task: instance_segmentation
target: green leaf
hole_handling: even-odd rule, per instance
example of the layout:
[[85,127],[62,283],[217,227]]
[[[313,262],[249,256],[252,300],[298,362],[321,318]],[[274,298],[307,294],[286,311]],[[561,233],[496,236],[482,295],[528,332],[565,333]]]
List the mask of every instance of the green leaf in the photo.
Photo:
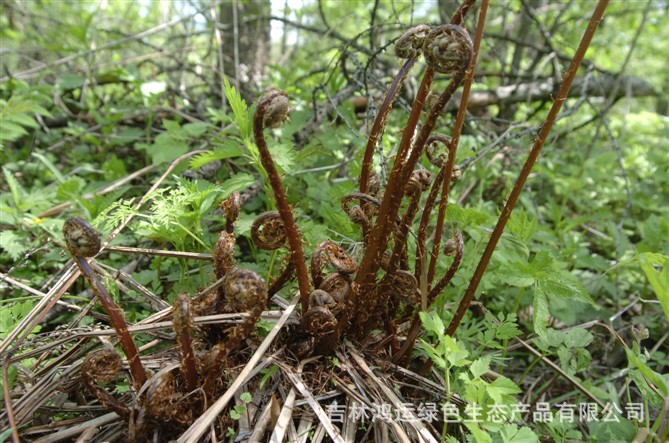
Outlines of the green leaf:
[[465,421],[464,424],[469,430],[472,434],[476,443],[492,443],[492,438],[488,432],[480,428],[480,423],[476,422],[469,421]]
[[252,400],[252,396],[249,392],[245,392],[240,395],[240,400],[245,403],[250,403]]
[[538,436],[528,427],[524,427],[518,428],[518,426],[512,423],[503,425],[500,435],[504,443],[537,443],[539,440]]
[[205,165],[214,161],[229,158],[233,158],[241,156],[244,152],[238,143],[232,141],[209,151],[199,154],[190,160],[189,167],[194,170],[198,170]]
[[626,353],[630,364],[634,367],[637,368],[646,379],[654,384],[665,397],[669,395],[669,385],[662,375],[654,371],[632,350],[628,348],[625,348]]
[[16,206],[20,207],[23,196],[25,192],[19,183],[11,172],[7,168],[3,167],[2,169],[8,186],[10,189],[13,201]]
[[536,281],[533,275],[533,270],[529,264],[513,261],[502,265],[496,272],[496,274],[503,282],[515,287],[527,287],[533,285]]
[[669,319],[669,257],[656,253],[643,253],[639,255],[639,260],[641,267],[650,283],[658,299],[668,321]]
[[189,135],[187,131],[177,122],[172,120],[166,120],[162,121],[164,126],[171,138],[177,140],[182,141],[186,141],[189,139]]
[[538,281],[545,279],[549,274],[549,269],[554,261],[546,251],[541,251],[534,256],[530,263],[526,263],[517,261],[512,261],[504,264],[498,269],[497,274],[504,282],[513,286],[522,287],[526,287],[531,285]]
[[487,372],[488,372],[490,365],[491,359],[490,355],[486,357],[480,358],[474,361],[469,368],[474,378],[479,378]]
[[236,174],[236,175],[222,183],[219,187],[224,190],[224,194],[221,198],[225,198],[231,194],[235,190],[239,191],[247,188],[254,184],[256,180],[255,177],[249,174]]
[[594,302],[591,298],[586,289],[579,279],[567,271],[558,271],[551,274],[545,279],[539,282],[538,287],[549,297],[558,297],[585,302],[595,306]]
[[549,315],[548,301],[545,293],[538,287],[534,294],[533,305],[533,323],[534,331],[543,339],[547,340],[547,327]]
[[4,249],[14,261],[18,260],[31,248],[27,238],[19,235],[15,232],[10,230],[5,230],[0,232],[0,248]]
[[235,88],[231,86],[228,79],[224,75],[224,92],[235,117],[237,123],[240,130],[241,135],[244,140],[252,140],[252,122],[250,113],[249,113],[247,105]]
[[433,311],[429,312],[421,311],[419,314],[422,324],[426,331],[431,332],[438,335],[443,335],[444,333],[445,327],[442,320],[437,313]]
[[508,222],[508,227],[509,231],[519,238],[522,242],[527,243],[533,236],[537,229],[537,219],[527,214],[523,208],[519,208],[513,212]]
[[84,85],[86,81],[86,77],[73,73],[64,73],[59,76],[56,82],[56,86],[62,89],[66,90],[70,90],[77,89]]
[[496,403],[500,404],[505,403],[504,398],[506,396],[510,396],[521,393],[521,390],[513,381],[506,377],[500,376],[491,383],[486,386],[486,390],[488,394],[493,400]]
[[197,137],[203,135],[209,129],[210,125],[204,122],[200,122],[196,123],[188,123],[183,126],[183,130],[191,137]]
[[66,201],[78,196],[82,193],[82,189],[86,186],[85,180],[80,177],[71,177],[58,185],[56,192],[56,196],[60,199]]
[[471,362],[466,358],[469,356],[469,352],[462,343],[457,342],[456,338],[446,335],[442,335],[439,339],[440,345],[444,350],[447,359],[451,366],[460,367],[468,364]]
[[163,133],[156,137],[154,144],[147,147],[147,152],[152,158],[152,163],[155,165],[165,162],[171,162],[182,155],[189,151],[189,145],[185,142],[179,141],[171,137],[171,135],[167,133]]
[[277,166],[282,170],[287,173],[291,172],[292,167],[295,163],[296,156],[294,147],[292,145],[284,144],[278,144],[280,145],[275,145],[270,148],[271,152],[272,158]]

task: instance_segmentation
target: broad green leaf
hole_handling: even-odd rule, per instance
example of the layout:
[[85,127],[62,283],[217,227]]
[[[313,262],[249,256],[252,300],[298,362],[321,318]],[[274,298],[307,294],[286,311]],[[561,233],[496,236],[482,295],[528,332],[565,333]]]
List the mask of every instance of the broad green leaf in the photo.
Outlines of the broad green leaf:
[[[639,255],[639,260],[641,267],[650,283],[661,305],[667,319],[669,321],[669,257],[656,253],[644,253]],[[658,270],[656,266],[660,268]]]
[[160,164],[164,162],[171,162],[182,155],[189,151],[189,145],[185,142],[179,141],[171,137],[171,135],[167,133],[163,133],[156,137],[155,143],[147,147],[147,151],[152,158],[152,161],[154,165]]
[[580,280],[568,271],[558,271],[549,275],[546,279],[539,281],[538,286],[548,297],[558,297],[586,302],[594,306],[594,302],[583,285]]
[[183,130],[191,137],[197,137],[203,135],[209,129],[210,125],[204,122],[200,122],[196,123],[188,123],[183,126]]
[[255,183],[255,177],[249,174],[236,174],[231,178],[227,180],[220,185],[220,188],[224,190],[224,194],[221,198],[225,198],[230,195],[233,191],[237,190],[237,191],[245,189],[249,187]]
[[164,126],[171,138],[177,140],[182,141],[186,141],[189,139],[189,135],[187,131],[177,122],[172,120],[166,120],[162,121]]
[[533,285],[536,281],[533,275],[534,273],[530,265],[525,263],[515,262],[504,263],[496,272],[496,275],[504,282],[512,286],[521,287],[527,287]]
[[70,90],[79,88],[84,85],[86,81],[86,77],[70,72],[71,73],[67,73],[61,74],[58,78],[56,82],[56,86],[62,89],[66,90]]
[[503,397],[521,393],[521,390],[513,381],[506,377],[500,376],[492,382],[486,386],[486,390],[494,402],[501,404],[505,402]]
[[509,231],[519,238],[522,242],[527,243],[533,236],[537,229],[537,219],[527,214],[523,208],[519,208],[513,212],[508,222],[508,227]]
[[65,201],[69,200],[80,195],[82,190],[86,185],[85,180],[80,177],[70,177],[70,178],[59,184],[57,188],[56,193],[57,197],[62,200]]
[[438,335],[443,335],[445,328],[443,322],[437,313],[433,311],[429,312],[421,311],[419,314],[422,324],[426,331],[434,333]]

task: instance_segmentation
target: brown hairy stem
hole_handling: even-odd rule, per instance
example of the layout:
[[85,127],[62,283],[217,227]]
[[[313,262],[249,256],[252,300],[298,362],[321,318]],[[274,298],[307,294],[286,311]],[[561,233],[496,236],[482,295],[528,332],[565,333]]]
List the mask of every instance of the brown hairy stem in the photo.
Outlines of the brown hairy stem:
[[[461,25],[467,12],[472,5],[477,1],[475,0],[465,0],[463,3],[453,15],[451,19],[451,23],[457,25]],[[486,7],[487,9],[487,4]]]
[[359,271],[356,277],[356,283],[362,288],[372,283],[377,271],[381,267],[380,259],[387,244],[388,238],[405,192],[403,184],[407,183],[410,174],[417,163],[428,136],[434,127],[438,116],[450,99],[464,77],[464,72],[461,71],[454,75],[446,90],[442,93],[437,104],[433,107],[406,162],[402,165],[401,159],[397,159],[403,170],[397,171],[394,167],[382,201],[377,221],[370,233],[370,240],[362,260]]
[[[451,239],[454,244],[454,260],[446,273],[429,293],[426,298],[426,306],[428,307],[433,303],[439,294],[450,282],[459,268],[461,263],[464,251],[464,242],[460,230],[455,230]],[[420,333],[421,329],[421,323],[418,313],[416,312],[406,339],[400,349],[393,356],[392,361],[397,364],[406,365],[416,340]]]
[[[438,156],[434,159],[430,153],[430,145],[442,144],[447,148],[446,155],[450,155],[450,138],[439,134],[434,134],[427,142],[426,152],[432,164],[441,167],[433,182],[424,207],[421,217],[418,231],[415,268],[415,277],[419,282],[423,280],[424,269],[426,256],[426,249],[425,245],[427,237],[427,228],[442,182],[444,178],[446,165],[442,156]],[[425,284],[425,291],[427,291],[427,284]]]
[[495,248],[503,232],[507,222],[531,171],[533,166],[566,98],[572,83],[589,45],[608,5],[608,0],[599,0],[577,50],[567,71],[551,108],[537,136],[524,165],[503,209],[499,219],[495,227],[462,299],[454,316],[446,331],[447,335],[453,335],[458,327],[473,298]]
[[[439,251],[450,190],[451,180],[453,173],[453,169],[459,141],[467,109],[467,105],[474,76],[480,45],[482,39],[488,5],[488,0],[484,0],[481,5],[473,47],[472,61],[465,79],[461,100],[457,115],[449,150],[443,182],[442,196],[439,208],[430,263],[427,278],[428,285],[431,285],[434,278]],[[467,0],[453,16],[451,23],[456,24],[462,21],[462,17],[458,13],[462,10],[466,11],[473,2]]]
[[399,71],[388,89],[374,121],[368,138],[368,142],[364,153],[361,171],[359,181],[359,189],[361,193],[367,193],[368,182],[370,175],[374,151],[378,140],[384,127],[388,114],[397,95],[401,89],[401,86],[410,70],[418,57],[412,57],[407,60]]
[[191,337],[194,326],[191,310],[189,297],[184,294],[179,294],[175,302],[173,310],[173,325],[177,334],[177,338],[182,354],[182,373],[186,382],[186,387],[191,391],[196,390],[198,383],[198,374],[194,351],[192,345],[192,339]]
[[438,295],[451,281],[458,269],[461,263],[464,251],[464,243],[462,235],[460,231],[456,229],[453,233],[451,240],[454,244],[454,260],[446,273],[431,290],[428,295],[427,302],[428,306],[432,304]]
[[431,173],[425,169],[420,169],[413,172],[410,180],[407,186],[407,192],[409,199],[409,204],[403,217],[399,225],[395,238],[395,243],[392,255],[388,266],[386,270],[387,274],[392,274],[399,268],[402,261],[406,261],[405,257],[407,250],[406,242],[410,228],[418,211],[421,193],[429,188],[431,179]]
[[[361,290],[372,282],[381,265],[381,259],[386,247],[389,235],[398,213],[402,197],[394,201],[388,198],[392,194],[397,192],[396,188],[400,187],[399,177],[404,165],[404,158],[408,150],[433,78],[434,70],[428,67],[411,110],[391,173],[381,204],[376,222],[369,232],[369,239],[366,244],[367,246],[356,277],[356,282]],[[358,303],[357,291],[353,292],[353,304]],[[361,310],[367,312],[373,308],[361,305]],[[372,302],[372,299],[359,301],[363,303]],[[391,204],[395,207],[389,209]],[[402,196],[404,190],[402,185]]]
[[85,220],[77,217],[66,220],[63,231],[67,246],[81,272],[87,280],[109,316],[111,324],[118,334],[121,347],[126,355],[136,390],[140,389],[147,379],[145,371],[139,357],[138,349],[128,331],[128,327],[122,315],[123,311],[118,307],[99,280],[85,257],[92,257],[99,252],[100,244],[99,235]]
[[279,101],[286,100],[286,108],[284,116],[278,116],[282,121],[287,115],[287,95],[282,91],[273,90],[265,94],[259,103],[253,119],[254,137],[260,156],[261,162],[267,174],[275,199],[278,211],[285,226],[291,253],[291,260],[295,265],[302,307],[306,309],[308,305],[308,299],[310,291],[310,286],[300,234],[293,218],[291,209],[289,205],[279,176],[264,138],[263,131],[266,126],[273,127],[277,122],[271,118],[278,112],[275,104]]

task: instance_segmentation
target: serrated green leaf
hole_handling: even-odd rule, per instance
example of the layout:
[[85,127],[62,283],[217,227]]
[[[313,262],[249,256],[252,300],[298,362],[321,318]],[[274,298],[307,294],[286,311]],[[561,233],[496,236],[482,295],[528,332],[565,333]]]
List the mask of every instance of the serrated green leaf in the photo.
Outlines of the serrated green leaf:
[[492,438],[489,433],[481,428],[479,422],[465,420],[464,423],[469,430],[472,434],[474,438],[476,443],[492,443]]
[[30,115],[22,113],[17,113],[6,116],[2,123],[3,125],[3,129],[5,129],[4,125],[8,122],[13,122],[25,127],[35,128],[39,126],[33,117]]
[[504,282],[512,286],[521,287],[527,287],[533,285],[536,281],[533,275],[534,273],[532,267],[528,264],[514,261],[512,262],[506,263],[499,267],[495,274]]
[[492,382],[486,386],[486,390],[488,394],[493,400],[496,403],[501,404],[505,403],[504,396],[511,396],[515,394],[522,392],[520,388],[513,381],[506,377],[500,376]]
[[496,328],[495,333],[495,337],[500,340],[507,340],[518,336],[522,334],[522,331],[520,330],[515,322],[507,321],[502,322],[504,323],[499,324]]
[[194,170],[197,170],[211,162],[228,158],[234,158],[243,155],[243,150],[236,142],[231,142],[223,145],[224,146],[217,147],[213,150],[199,154],[190,160],[189,167]]
[[28,239],[19,235],[15,232],[10,230],[5,230],[0,232],[0,248],[6,251],[14,261],[19,260],[30,248]]
[[462,343],[460,343],[455,339],[447,335],[439,336],[440,345],[443,346],[447,359],[451,366],[460,367],[468,364],[471,362],[466,358],[469,356],[469,352]]
[[64,201],[68,200],[81,194],[81,190],[85,187],[86,183],[85,180],[80,177],[72,177],[59,184],[56,190],[56,196],[60,199]]
[[25,192],[19,183],[11,172],[7,168],[3,167],[2,169],[9,188],[11,192],[13,201],[16,206],[20,206],[22,198]]
[[537,219],[527,214],[523,208],[519,208],[513,212],[508,222],[508,227],[509,231],[519,238],[522,242],[527,243],[533,236],[537,229]]
[[224,92],[235,117],[235,121],[237,122],[242,138],[246,140],[252,140],[252,121],[247,105],[235,88],[231,86],[228,79],[224,75]]
[[168,134],[164,133],[156,137],[155,143],[147,147],[147,152],[152,158],[152,163],[155,165],[165,162],[170,162],[174,160],[187,152],[189,148],[187,143],[179,141],[173,138]]
[[281,144],[279,145],[275,145],[270,148],[272,158],[277,166],[286,173],[290,173],[291,169],[295,162],[295,151],[293,145]]
[[594,337],[592,333],[585,329],[580,327],[575,327],[565,332],[564,339],[564,345],[569,348],[585,348],[591,344],[594,339]]
[[591,298],[586,289],[579,279],[567,271],[558,271],[549,275],[546,279],[539,281],[538,287],[549,297],[558,297],[586,302],[594,306],[594,302]]
[[487,357],[480,358],[476,360],[471,364],[469,368],[474,378],[479,378],[487,372],[488,372],[490,367],[491,357],[487,355]]

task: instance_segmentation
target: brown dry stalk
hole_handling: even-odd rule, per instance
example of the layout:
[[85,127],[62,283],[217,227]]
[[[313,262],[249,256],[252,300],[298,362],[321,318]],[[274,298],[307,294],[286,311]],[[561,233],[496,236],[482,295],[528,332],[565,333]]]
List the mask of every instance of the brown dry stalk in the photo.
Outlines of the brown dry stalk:
[[275,99],[282,102],[285,98],[286,109],[284,114],[278,117],[282,121],[287,115],[287,95],[282,91],[273,90],[265,94],[259,103],[253,119],[253,126],[255,142],[258,148],[261,162],[267,174],[273,192],[277,207],[285,226],[291,253],[291,260],[295,265],[300,295],[301,304],[303,310],[307,309],[310,290],[310,284],[300,234],[293,218],[291,210],[279,176],[264,138],[263,131],[267,127],[271,127],[277,124],[277,121],[271,119],[277,111]]
[[567,96],[570,88],[599,23],[602,18],[608,4],[609,0],[599,0],[577,50],[567,71],[551,108],[540,130],[524,165],[504,207],[496,225],[463,297],[453,318],[447,329],[446,334],[453,336],[473,298],[495,248],[534,164]]

